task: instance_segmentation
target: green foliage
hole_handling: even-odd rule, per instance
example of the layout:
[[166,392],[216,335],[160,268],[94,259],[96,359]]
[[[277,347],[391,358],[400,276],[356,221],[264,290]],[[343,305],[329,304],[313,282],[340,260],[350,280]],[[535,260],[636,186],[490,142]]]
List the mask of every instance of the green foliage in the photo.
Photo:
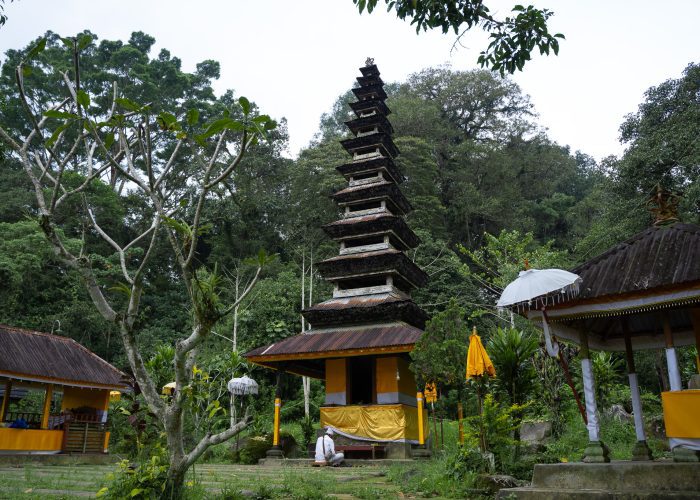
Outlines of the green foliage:
[[154,449],[150,458],[139,463],[135,467],[126,460],[122,460],[119,464],[119,469],[108,477],[109,483],[97,492],[97,498],[116,499],[132,498],[139,499],[154,499],[161,498],[165,493],[168,465],[166,454],[163,448]]
[[314,421],[310,415],[309,416],[305,416],[301,422],[302,439],[301,442],[302,448],[305,450],[308,446],[310,444],[314,442],[316,426]]
[[[614,392],[616,385],[623,381],[623,377],[625,368],[625,360],[618,354],[606,351],[598,351],[591,353],[591,361],[595,384],[596,400],[601,411],[608,409],[610,405],[616,402]],[[580,360],[573,366],[576,388],[583,395],[583,381],[581,371]]]
[[486,473],[490,472],[491,465],[479,449],[466,446],[460,446],[456,453],[448,454],[446,466],[452,476],[457,480],[463,480],[472,474],[477,473]]
[[620,129],[621,141],[629,146],[617,167],[621,183],[629,190],[648,192],[658,183],[668,189],[688,192],[682,208],[693,212],[697,221],[698,212],[695,204],[700,194],[696,181],[700,176],[700,146],[697,139],[700,129],[700,64],[694,63],[686,67],[681,78],[670,79],[646,91],[644,102],[640,104],[637,112],[627,115]]
[[487,350],[495,366],[497,375],[496,382],[499,388],[507,394],[511,404],[523,404],[533,388],[533,384],[536,374],[532,364],[533,357],[540,347],[538,341],[534,336],[512,328],[508,329],[499,328],[491,336],[487,345]]
[[[506,17],[502,20],[495,18],[482,0],[455,0],[447,2],[419,2],[408,0],[385,0],[389,11],[394,10],[398,18],[403,20],[408,19],[416,26],[416,32],[439,28],[444,33],[452,30],[461,37],[470,30],[479,26],[489,34],[491,41],[487,49],[481,52],[477,62],[483,67],[490,67],[495,71],[513,73],[517,70],[522,70],[525,63],[530,60],[532,51],[537,47],[540,53],[549,55],[550,50],[556,55],[559,50],[559,40],[565,37],[559,33],[553,35],[548,32],[547,20],[554,14],[547,9],[538,9],[533,6],[514,5],[511,10],[513,17]],[[352,0],[361,13],[366,9],[370,14],[376,6],[379,0]]]
[[498,236],[485,233],[485,246],[473,251],[461,246],[461,251],[469,258],[475,268],[473,271],[470,266],[463,269],[465,275],[474,277],[491,292],[500,294],[507,284],[517,278],[519,272],[524,270],[526,260],[532,268],[540,269],[551,268],[566,268],[566,257],[564,252],[553,250],[550,243],[541,246],[536,242],[532,233],[523,234],[516,230],[510,231],[503,230]]
[[481,414],[467,417],[468,424],[464,430],[466,446],[476,448],[479,442],[479,436],[482,431],[485,439],[486,449],[494,454],[497,470],[512,459],[513,448],[518,442],[513,436],[513,432],[519,428],[525,406],[516,404],[510,405],[504,404],[495,399],[492,394],[487,394],[483,401]]
[[398,487],[407,495],[426,498],[435,496],[446,498],[480,498],[480,495],[473,490],[477,479],[477,472],[464,468],[455,466],[462,451],[454,450],[444,455],[440,455],[428,461],[423,462],[418,466],[414,465],[409,467],[398,465],[391,466],[387,475],[390,481]]
[[464,379],[467,348],[467,327],[464,321],[465,312],[453,299],[444,311],[436,315],[427,323],[425,331],[410,354],[412,360],[411,369],[416,376],[419,386],[423,386],[427,382],[434,382],[440,386],[454,384]]
[[287,498],[297,500],[327,500],[333,498],[329,493],[329,483],[320,478],[309,475],[305,475],[286,473],[284,479],[282,488],[274,494],[276,498]]
[[[541,349],[532,357],[532,363],[537,375],[536,398],[532,399],[529,411],[537,418],[542,418],[552,422],[552,433],[556,438],[563,432],[566,422],[561,417],[566,401],[573,400],[573,396],[565,381],[564,375],[558,362],[547,354],[546,350]],[[560,342],[560,350],[565,349],[566,345]]]

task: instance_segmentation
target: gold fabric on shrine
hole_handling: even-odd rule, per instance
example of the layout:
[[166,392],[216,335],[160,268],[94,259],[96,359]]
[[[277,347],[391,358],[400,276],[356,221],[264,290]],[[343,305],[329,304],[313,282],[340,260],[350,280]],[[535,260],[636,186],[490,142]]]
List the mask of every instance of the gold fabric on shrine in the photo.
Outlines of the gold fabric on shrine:
[[[417,408],[400,404],[390,405],[350,406],[324,407],[320,408],[321,426],[330,426],[341,434],[354,439],[381,442],[403,442],[418,441],[418,417]],[[424,435],[427,436],[429,431],[427,410],[423,411]]]
[[667,437],[672,438],[683,438],[700,439],[700,420],[698,417],[700,414],[700,390],[683,390],[685,391],[661,392],[665,427]]

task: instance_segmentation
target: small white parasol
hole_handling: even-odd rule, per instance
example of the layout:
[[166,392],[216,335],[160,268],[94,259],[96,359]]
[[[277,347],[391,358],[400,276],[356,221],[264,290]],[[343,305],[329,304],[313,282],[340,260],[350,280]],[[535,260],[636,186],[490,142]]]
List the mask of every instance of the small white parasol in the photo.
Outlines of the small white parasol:
[[543,314],[543,323],[546,347],[549,354],[555,358],[558,354],[558,345],[552,343],[547,322],[545,307],[549,305],[553,305],[578,296],[579,289],[582,279],[576,274],[560,269],[529,269],[520,272],[518,278],[507,285],[497,303],[497,307],[503,309],[514,309],[518,311],[535,310],[541,310]]
[[228,382],[227,387],[230,393],[234,395],[239,395],[258,394],[259,387],[257,382],[247,376],[243,375],[245,376],[238,378],[233,378]]

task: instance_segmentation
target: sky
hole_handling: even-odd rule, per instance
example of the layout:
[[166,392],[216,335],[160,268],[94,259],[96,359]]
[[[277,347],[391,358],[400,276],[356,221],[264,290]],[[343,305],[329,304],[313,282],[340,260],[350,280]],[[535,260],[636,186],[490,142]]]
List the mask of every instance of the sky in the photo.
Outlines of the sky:
[[[193,71],[197,63],[210,58],[221,62],[221,76],[214,86],[218,94],[230,88],[256,102],[263,113],[288,120],[290,139],[288,155],[294,157],[307,145],[317,131],[321,114],[330,110],[335,100],[353,85],[366,58],[373,56],[386,82],[401,81],[424,68],[450,64],[454,70],[476,69],[478,53],[488,45],[487,36],[477,30],[468,34],[454,51],[455,35],[433,31],[417,35],[414,28],[380,6],[371,14],[359,15],[351,0],[201,0],[195,1],[165,0],[5,0],[5,13],[9,19],[0,32],[0,62],[7,49],[23,47],[49,29],[66,37],[88,28],[102,39],[128,39],[132,31],[142,31],[157,38],[152,57],[163,47],[182,60],[184,71]],[[531,3],[556,12],[550,20],[550,32],[562,32],[566,37],[558,57],[535,56],[514,79],[531,99],[539,116],[538,121],[554,141],[599,159],[624,152],[617,131],[626,114],[636,111],[647,89],[670,78],[679,78],[687,64],[700,61],[700,42],[697,36],[697,21],[700,17],[700,0],[647,1],[599,0],[544,0]],[[501,17],[507,16],[515,1],[487,0],[486,4]]]

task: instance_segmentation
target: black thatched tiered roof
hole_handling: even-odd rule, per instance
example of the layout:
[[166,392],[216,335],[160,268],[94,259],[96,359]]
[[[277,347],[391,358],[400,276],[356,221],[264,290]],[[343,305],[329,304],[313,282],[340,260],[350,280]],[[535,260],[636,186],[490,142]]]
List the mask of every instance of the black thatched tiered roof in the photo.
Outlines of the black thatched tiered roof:
[[310,331],[246,353],[250,360],[267,366],[279,362],[286,362],[287,369],[315,376],[324,372],[318,359],[385,352],[408,352],[419,337],[428,317],[410,298],[409,292],[427,283],[427,274],[402,252],[416,247],[421,242],[402,217],[413,209],[397,184],[405,180],[392,161],[399,152],[391,137],[393,129],[386,117],[390,112],[383,101],[387,98],[377,66],[371,63],[360,69],[363,76],[356,78],[360,86],[352,90],[359,101],[349,104],[357,117],[345,123],[354,136],[340,143],[354,159],[336,168],[348,180],[348,186],[331,196],[345,212],[344,217],[322,227],[330,237],[341,244],[340,254],[316,264],[321,276],[335,285],[334,298],[303,310],[303,315],[314,328]]

